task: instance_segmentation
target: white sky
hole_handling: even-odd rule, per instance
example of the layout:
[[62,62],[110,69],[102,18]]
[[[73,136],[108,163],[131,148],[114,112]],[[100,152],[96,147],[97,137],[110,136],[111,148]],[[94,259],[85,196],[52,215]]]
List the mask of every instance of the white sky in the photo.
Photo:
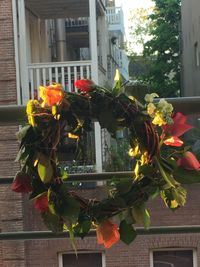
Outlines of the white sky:
[[[124,16],[124,20],[126,35],[127,41],[129,41],[130,35],[129,37],[128,30],[128,25],[129,13],[131,9],[144,8],[148,8],[154,6],[154,2],[151,0],[115,0],[116,7],[117,6],[121,6],[123,8]],[[135,49],[141,52],[141,47],[135,47]]]

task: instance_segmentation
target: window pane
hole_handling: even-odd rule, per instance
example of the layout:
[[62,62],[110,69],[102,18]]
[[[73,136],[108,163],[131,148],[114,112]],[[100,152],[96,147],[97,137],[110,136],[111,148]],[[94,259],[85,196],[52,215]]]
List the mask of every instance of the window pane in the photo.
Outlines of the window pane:
[[154,267],[193,267],[193,251],[191,250],[182,250],[177,251],[157,251],[153,252],[153,257]]
[[63,257],[63,267],[102,267],[102,254],[100,253],[83,253],[78,255],[77,259],[75,254],[64,254]]

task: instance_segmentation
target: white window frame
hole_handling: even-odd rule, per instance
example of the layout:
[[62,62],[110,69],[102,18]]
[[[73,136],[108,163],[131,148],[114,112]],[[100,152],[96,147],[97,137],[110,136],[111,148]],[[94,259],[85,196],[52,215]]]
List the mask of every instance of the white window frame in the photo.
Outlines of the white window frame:
[[197,267],[197,250],[194,248],[189,247],[187,248],[173,247],[175,248],[166,248],[152,249],[150,252],[150,267],[154,267],[153,262],[153,252],[160,251],[180,251],[189,250],[193,251],[193,267]]
[[[98,253],[102,255],[102,267],[106,267],[106,263],[105,252],[103,251],[90,251],[92,250],[85,251],[80,250],[79,252],[78,250],[78,255],[79,253],[82,254],[87,254]],[[68,251],[70,252],[62,252],[58,254],[58,264],[59,262],[58,266],[60,267],[63,267],[63,255],[70,254],[70,255],[76,252],[72,251]]]

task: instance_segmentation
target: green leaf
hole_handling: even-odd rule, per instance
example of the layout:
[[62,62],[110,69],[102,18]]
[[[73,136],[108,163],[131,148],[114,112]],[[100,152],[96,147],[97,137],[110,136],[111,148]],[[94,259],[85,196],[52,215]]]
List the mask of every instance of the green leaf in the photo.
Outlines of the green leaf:
[[38,161],[38,165],[37,167],[39,176],[43,183],[47,183],[51,182],[53,175],[53,169],[49,158],[43,154],[41,153],[39,153]]
[[64,184],[62,184],[59,189],[57,197],[58,198],[59,210],[59,211],[61,215],[64,219],[72,224],[77,222],[78,220],[80,209],[80,205],[78,201],[73,197],[70,196],[66,185]]
[[124,194],[130,191],[131,187],[132,187],[133,181],[131,178],[124,178],[126,179],[121,179],[120,182],[117,183],[116,186],[117,189],[120,194]]
[[141,166],[140,165],[139,172],[142,173],[144,175],[151,175],[155,170],[156,169],[152,166],[146,164]]
[[27,125],[23,127],[16,133],[16,135],[17,139],[21,141],[26,135],[28,131],[32,126],[31,125]]
[[41,214],[43,221],[47,227],[47,228],[53,232],[62,232],[63,228],[63,224],[61,222],[60,218],[57,216],[49,212],[46,212]]
[[30,193],[29,199],[33,199],[37,197],[47,191],[47,189],[44,184],[43,184],[41,180],[34,178],[32,181],[32,187],[33,189],[31,195]]
[[[126,204],[125,200],[122,198],[117,196],[115,197],[110,199],[108,203],[108,209],[114,207],[112,208],[117,207],[118,207],[122,209],[126,208],[127,205]],[[106,205],[103,206],[106,207]]]
[[144,212],[144,225],[145,229],[148,229],[149,228],[151,223],[150,216],[150,215],[147,209],[145,209]]
[[60,170],[61,179],[64,181],[66,181],[69,177],[69,175],[67,171],[63,168]]
[[145,228],[148,229],[150,225],[150,217],[149,213],[145,207],[146,206],[142,205],[138,207],[133,207],[132,210],[132,214],[136,222],[144,225]]
[[136,238],[137,234],[132,225],[127,223],[124,219],[123,221],[121,221],[119,229],[120,234],[120,238],[124,243],[128,245]]
[[74,227],[74,231],[76,235],[81,236],[79,237],[84,238],[89,232],[90,231],[92,222],[91,221],[87,219],[88,220],[85,220],[81,222],[79,222],[79,224]]
[[115,95],[122,93],[124,89],[123,86],[123,80],[121,75],[118,69],[116,69],[115,78],[114,76],[115,85],[113,89],[112,90],[113,94],[117,94]]
[[176,171],[173,174],[174,177],[179,183],[186,184],[200,183],[200,171],[192,170],[187,170],[181,167],[178,167]]

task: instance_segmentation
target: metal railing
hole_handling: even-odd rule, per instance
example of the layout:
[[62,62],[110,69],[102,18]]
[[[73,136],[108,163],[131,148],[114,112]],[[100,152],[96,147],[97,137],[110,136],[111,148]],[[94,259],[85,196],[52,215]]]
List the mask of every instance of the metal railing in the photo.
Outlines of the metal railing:
[[[26,108],[25,106],[21,106],[13,105],[6,106],[2,105],[1,107],[0,105],[0,125],[3,124],[20,124],[25,121],[26,121],[26,111],[25,113]],[[199,114],[200,112],[200,96],[196,97],[190,97],[170,98],[165,99],[174,106],[174,110],[182,112],[186,115]],[[158,99],[154,101],[158,101],[160,99]]]

